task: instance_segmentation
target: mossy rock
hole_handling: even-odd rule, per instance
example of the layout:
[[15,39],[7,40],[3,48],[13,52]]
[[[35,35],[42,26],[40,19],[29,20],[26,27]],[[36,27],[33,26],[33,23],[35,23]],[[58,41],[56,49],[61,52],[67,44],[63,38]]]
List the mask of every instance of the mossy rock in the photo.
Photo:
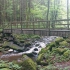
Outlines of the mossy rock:
[[8,47],[12,48],[10,49],[16,50],[20,52],[22,52],[24,50],[22,49],[21,48],[16,46],[17,45],[13,45]]
[[24,43],[26,41],[24,40],[20,40],[20,43]]
[[66,51],[69,49],[67,48],[57,48],[53,49],[53,52],[58,53],[61,55]]
[[65,52],[64,53],[63,55],[66,57],[69,57],[70,55],[70,50],[68,50]]
[[32,59],[25,55],[23,57],[23,61],[19,64],[22,66],[21,70],[36,70],[36,64]]
[[30,44],[32,43],[28,42],[26,44],[25,42],[25,47],[28,47],[32,45]]
[[55,42],[58,46],[60,41],[61,42],[65,40],[61,37],[59,37],[55,39]]
[[13,42],[14,44],[18,44],[19,42],[19,40],[14,40]]
[[63,47],[68,47],[69,45],[69,43],[65,41],[63,41],[58,44]]
[[9,42],[5,41],[3,44],[3,48],[4,47],[8,46]]

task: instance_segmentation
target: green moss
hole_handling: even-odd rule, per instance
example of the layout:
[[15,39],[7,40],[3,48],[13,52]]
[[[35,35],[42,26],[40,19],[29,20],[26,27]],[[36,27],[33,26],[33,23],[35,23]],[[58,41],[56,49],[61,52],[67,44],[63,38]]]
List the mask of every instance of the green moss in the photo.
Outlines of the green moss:
[[23,49],[22,49],[16,45],[13,45],[9,46],[10,48],[18,51],[23,51]]
[[58,44],[63,47],[68,47],[70,45],[65,41],[63,41]]
[[19,64],[22,65],[22,69],[20,70],[36,70],[36,63],[30,58],[25,55],[23,57],[23,61]]
[[8,46],[9,42],[5,41],[3,44],[3,48],[4,47]]
[[59,37],[55,39],[55,42],[58,46],[60,41],[61,42],[65,40],[61,37]]
[[64,53],[63,55],[66,57],[69,57],[70,55],[70,50],[68,50],[65,52]]
[[62,54],[67,50],[62,48],[61,48],[57,48],[53,50],[53,52],[58,53],[61,55]]

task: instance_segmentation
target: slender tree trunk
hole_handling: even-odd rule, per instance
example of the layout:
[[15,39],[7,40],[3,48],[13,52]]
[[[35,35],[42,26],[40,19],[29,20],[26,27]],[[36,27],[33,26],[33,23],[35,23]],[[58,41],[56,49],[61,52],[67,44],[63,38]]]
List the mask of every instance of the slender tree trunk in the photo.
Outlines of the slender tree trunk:
[[50,0],[48,0],[48,4],[47,8],[48,6],[47,15],[47,20],[49,20],[49,12],[50,4]]
[[[49,12],[50,4],[50,0],[48,0],[48,4],[47,8],[48,6],[47,15],[47,20],[49,20]],[[46,28],[51,27],[49,25],[49,21],[48,23],[47,21]]]
[[[67,19],[69,19],[69,0],[67,0]],[[69,21],[67,21],[68,27],[69,30]]]

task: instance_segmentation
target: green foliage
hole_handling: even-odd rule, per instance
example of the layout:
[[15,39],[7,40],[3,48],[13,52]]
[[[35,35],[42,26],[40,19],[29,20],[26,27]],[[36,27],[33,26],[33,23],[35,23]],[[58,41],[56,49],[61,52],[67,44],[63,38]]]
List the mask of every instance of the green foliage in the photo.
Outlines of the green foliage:
[[65,42],[67,41],[63,41],[59,43],[60,46],[67,47],[69,46],[69,43]]
[[21,40],[31,39],[29,38],[34,39],[39,39],[41,37],[39,35],[35,35],[31,34],[32,35],[26,34],[15,34],[13,35],[16,39]]
[[1,63],[0,65],[0,69],[3,68],[7,68],[9,66],[5,63]]
[[32,35],[32,37],[30,38],[35,39],[39,39],[41,37],[38,35]]
[[47,61],[44,60],[44,54],[42,53],[41,55],[40,53],[37,59],[37,64],[42,65],[43,65],[43,66],[48,64]]
[[47,11],[47,7],[45,5],[41,5],[36,3],[34,3],[34,9],[31,9],[31,13],[33,14],[35,18],[41,19],[45,19],[46,17],[47,16],[43,16],[46,12]]
[[70,39],[67,38],[66,40],[69,44],[70,43]]
[[19,66],[19,65],[12,62],[2,61],[1,59],[0,64],[0,70],[20,70],[21,66]]
[[53,49],[51,48],[56,47],[56,43],[55,42],[51,42],[53,43],[50,43],[48,47],[51,52],[52,50]]
[[39,65],[38,66],[38,70],[58,70],[56,66],[55,68],[55,66],[51,64],[43,67]]
[[64,41],[65,40],[61,37],[59,37],[55,39],[55,42],[58,46],[60,42]]
[[28,39],[28,35],[26,34],[14,34],[13,36],[17,39],[19,40]]
[[46,53],[48,49],[46,48],[42,48],[40,52],[39,53],[39,54],[44,53]]
[[65,52],[64,53],[63,55],[66,57],[69,57],[70,55],[70,50],[68,50]]
[[42,53],[41,55],[40,53],[37,59],[37,63],[40,64],[41,64],[42,59],[43,61],[44,54]]
[[15,70],[20,70],[21,68],[22,67],[17,64],[12,63],[14,62],[9,62],[8,64],[10,69]]
[[53,65],[49,64],[51,65],[48,65],[46,68],[45,66],[45,70],[57,70],[57,67]]
[[[53,42],[49,44],[48,46],[46,46],[46,48],[43,48],[39,54],[39,55],[43,54],[42,59],[38,63],[39,63],[44,66],[44,65],[47,65],[47,64],[53,64],[54,62],[62,62],[62,61],[66,61],[70,59],[70,57],[69,57],[69,51],[68,50],[69,50],[69,48],[67,48],[66,46],[69,46],[69,44],[66,42],[67,41],[60,37],[60,38],[58,38],[56,39],[56,42]],[[59,44],[56,43],[57,41]],[[65,47],[62,47],[62,46],[65,46]],[[67,56],[68,58],[66,58]],[[66,47],[66,48],[65,47]],[[40,56],[41,57],[41,56]]]
[[56,48],[52,51],[55,52],[57,54],[58,54],[62,55],[66,50],[67,49],[60,48]]

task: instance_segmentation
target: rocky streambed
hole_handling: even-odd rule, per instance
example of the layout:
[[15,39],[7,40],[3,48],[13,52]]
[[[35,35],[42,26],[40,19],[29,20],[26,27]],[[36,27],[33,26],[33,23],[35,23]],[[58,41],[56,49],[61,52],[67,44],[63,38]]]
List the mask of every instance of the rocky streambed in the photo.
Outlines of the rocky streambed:
[[[42,36],[42,37],[40,37],[39,39],[34,39],[34,40],[31,40],[31,39],[26,40],[29,42],[29,44],[25,44],[24,46],[23,42],[21,44],[19,44],[17,42],[15,43],[13,42],[12,38],[11,39],[9,39],[10,41],[6,42],[5,47],[8,47],[9,49],[5,53],[3,53],[0,55],[0,59],[10,60],[9,59],[17,59],[17,58],[22,57],[23,54],[26,54],[30,56],[37,57],[42,48],[45,48],[47,44],[47,45],[53,41],[55,41],[56,38],[57,38],[57,36]],[[15,46],[15,49],[14,49]],[[26,42],[27,43],[27,42]],[[17,44],[16,44],[17,43]]]
[[[49,70],[70,70],[70,66],[69,68],[70,62],[70,38],[66,38],[55,36],[42,36],[40,37],[36,35],[37,36],[32,35],[34,36],[30,36],[26,35],[28,36],[24,35],[26,36],[22,35],[10,36],[5,35],[3,36],[4,37],[0,36],[0,59],[3,60],[11,62],[14,61],[18,63],[18,64],[20,63],[24,64],[24,66],[20,65],[23,67],[25,67],[26,69],[27,70],[27,65],[29,67],[31,67],[29,66],[34,67],[34,66],[31,66],[31,64],[33,65],[34,61],[32,61],[32,59],[35,60],[37,67],[34,68],[37,68],[37,70],[42,70],[40,69]],[[26,64],[26,67],[25,66]]]

